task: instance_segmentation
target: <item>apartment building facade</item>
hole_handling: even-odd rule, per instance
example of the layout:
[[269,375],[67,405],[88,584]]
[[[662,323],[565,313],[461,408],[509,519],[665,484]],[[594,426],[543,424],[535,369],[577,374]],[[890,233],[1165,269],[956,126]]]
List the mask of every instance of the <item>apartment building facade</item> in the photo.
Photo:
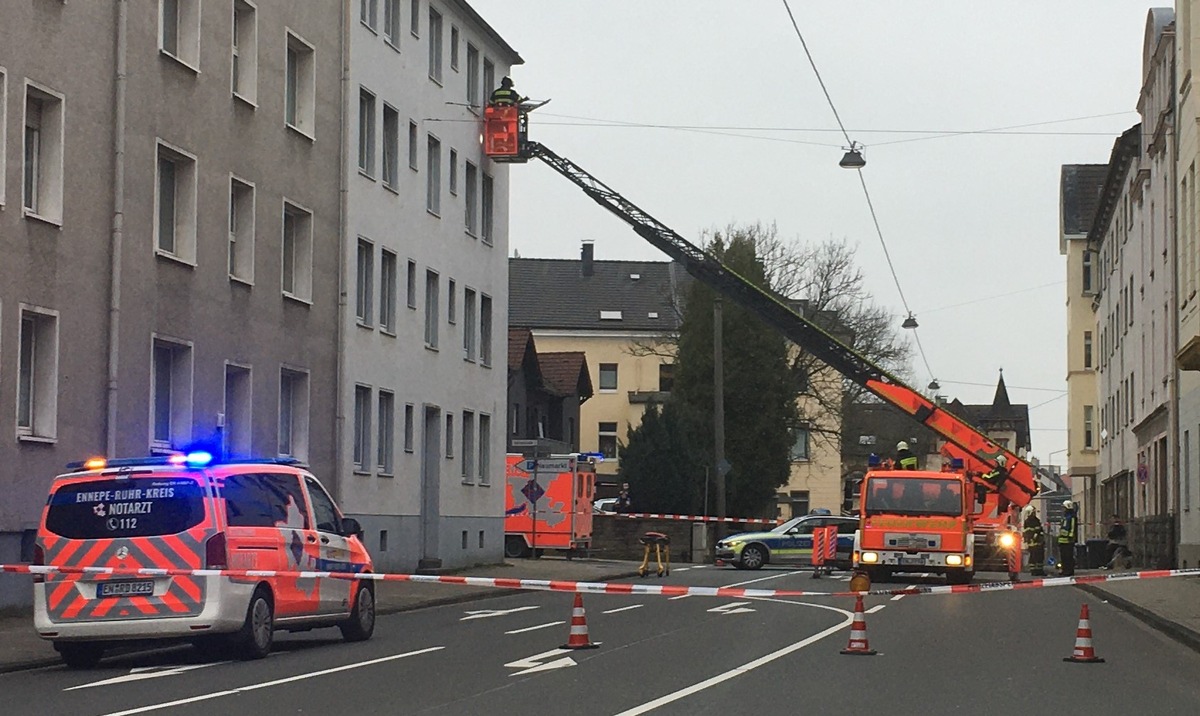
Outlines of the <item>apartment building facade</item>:
[[[0,29],[0,248],[0,411],[0,491],[0,561],[27,560],[49,481],[67,462],[98,454],[139,455],[202,443],[228,455],[293,456],[306,461],[331,489],[337,488],[334,454],[338,269],[338,178],[341,173],[340,106],[316,99],[340,96],[341,7],[336,3],[244,2],[173,0],[118,2],[103,3],[25,3],[6,6]],[[29,586],[13,578],[0,583],[0,604],[28,602]]]
[[1097,481],[1100,436],[1096,374],[1096,360],[1098,353],[1095,315],[1093,305],[1097,287],[1096,253],[1087,240],[1108,171],[1107,164],[1075,164],[1062,166],[1060,177],[1060,214],[1059,251],[1066,259],[1067,367],[1066,375],[1068,410],[1067,451],[1067,471],[1075,500],[1080,507],[1084,525],[1080,532],[1085,538],[1102,537],[1104,532],[1096,519],[1101,514]]
[[1200,190],[1197,186],[1197,166],[1200,161],[1200,100],[1193,89],[1193,71],[1200,66],[1199,48],[1200,18],[1196,16],[1197,4],[1191,0],[1176,0],[1175,82],[1178,120],[1176,124],[1177,152],[1176,186],[1178,201],[1175,224],[1176,292],[1178,306],[1176,356],[1178,396],[1177,413],[1179,499],[1178,522],[1178,565],[1187,568],[1200,564],[1200,297],[1196,294],[1200,283],[1200,224],[1197,219]]
[[504,416],[506,407],[507,245],[508,170],[482,155],[479,119],[488,94],[521,58],[467,3],[451,0],[355,0],[350,20],[347,89],[346,206],[343,249],[348,297],[341,313],[342,387],[339,402],[343,508],[363,524],[368,546],[382,569],[454,567],[501,560],[503,547]]

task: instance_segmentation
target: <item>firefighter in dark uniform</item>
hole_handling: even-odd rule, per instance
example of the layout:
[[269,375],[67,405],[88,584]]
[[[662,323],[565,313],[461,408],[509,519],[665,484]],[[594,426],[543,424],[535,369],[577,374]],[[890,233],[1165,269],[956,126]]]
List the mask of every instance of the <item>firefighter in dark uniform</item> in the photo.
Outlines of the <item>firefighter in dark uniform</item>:
[[504,77],[501,81],[500,87],[496,88],[490,95],[489,104],[496,106],[515,106],[520,104],[523,99],[513,87],[513,83],[512,79],[508,77]]
[[897,444],[897,464],[900,470],[918,470],[918,459],[910,450],[907,442],[902,441]]
[[1044,576],[1045,555],[1044,530],[1035,508],[1030,507],[1030,511],[1023,524],[1023,538],[1029,552],[1029,573],[1034,576]]
[[1063,502],[1064,513],[1057,539],[1059,551],[1059,562],[1062,576],[1073,576],[1075,569],[1075,546],[1077,539],[1077,517],[1075,503],[1069,499]]

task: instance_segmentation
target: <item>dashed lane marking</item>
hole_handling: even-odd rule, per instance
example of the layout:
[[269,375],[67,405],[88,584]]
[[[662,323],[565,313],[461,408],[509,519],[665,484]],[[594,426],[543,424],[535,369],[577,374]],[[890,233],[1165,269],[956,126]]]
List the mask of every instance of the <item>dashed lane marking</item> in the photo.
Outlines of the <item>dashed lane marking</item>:
[[688,571],[692,568],[688,567],[680,567],[682,568],[677,568],[673,571],[678,572],[683,572]]
[[104,716],[127,716],[173,708],[179,706],[276,686],[326,675],[360,668],[443,650],[445,646],[437,646],[317,671],[300,674],[293,676],[231,689],[201,695],[107,714]]
[[601,612],[604,614],[612,614],[635,609],[640,608],[644,606],[643,604],[636,604],[632,605],[609,610]]
[[868,609],[865,613],[870,614],[875,613],[881,610],[887,606],[886,604],[879,604]]
[[890,601],[898,601],[907,596],[903,594],[899,594],[892,597]]
[[509,631],[504,632],[507,635],[517,634],[534,631],[549,627],[561,625],[567,623],[561,620],[533,626]]

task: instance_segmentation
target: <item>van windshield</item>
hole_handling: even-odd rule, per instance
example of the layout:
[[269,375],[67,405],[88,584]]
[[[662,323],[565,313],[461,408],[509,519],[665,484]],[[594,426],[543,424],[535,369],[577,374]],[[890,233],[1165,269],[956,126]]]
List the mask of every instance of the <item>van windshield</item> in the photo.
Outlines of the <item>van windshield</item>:
[[102,539],[167,535],[179,533],[197,525],[205,518],[204,489],[196,480],[184,476],[168,477],[155,476],[93,480],[61,485],[49,498],[46,527],[50,532],[71,539]]
[[926,479],[905,477],[901,478],[872,478],[868,480],[865,499],[865,514],[934,515],[949,515],[958,516],[963,514],[962,484],[955,480],[931,478]]

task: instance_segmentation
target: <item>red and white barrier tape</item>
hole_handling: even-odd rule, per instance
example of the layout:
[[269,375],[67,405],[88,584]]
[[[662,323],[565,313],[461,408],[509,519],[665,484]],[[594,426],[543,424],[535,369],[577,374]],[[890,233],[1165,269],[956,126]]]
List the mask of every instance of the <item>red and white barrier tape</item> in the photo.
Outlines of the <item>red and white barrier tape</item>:
[[700,515],[679,515],[652,513],[617,513],[618,517],[635,518],[648,518],[674,520],[698,522],[713,522],[759,524],[780,524],[782,520],[766,518],[736,518],[728,517],[724,518]]
[[266,570],[200,570],[92,567],[71,568],[22,564],[0,564],[0,573],[17,573],[40,575],[64,574],[133,577],[180,576],[221,576],[246,579],[267,578],[319,578],[449,584],[519,590],[675,596],[744,597],[838,597],[953,594],[1020,590],[1094,583],[1191,576],[1200,576],[1200,568],[1133,572],[1129,573],[1048,578],[1017,582],[997,582],[963,585],[912,586],[895,589],[882,589],[866,591],[819,592],[800,590],[774,590],[603,582],[589,582],[458,576]]

